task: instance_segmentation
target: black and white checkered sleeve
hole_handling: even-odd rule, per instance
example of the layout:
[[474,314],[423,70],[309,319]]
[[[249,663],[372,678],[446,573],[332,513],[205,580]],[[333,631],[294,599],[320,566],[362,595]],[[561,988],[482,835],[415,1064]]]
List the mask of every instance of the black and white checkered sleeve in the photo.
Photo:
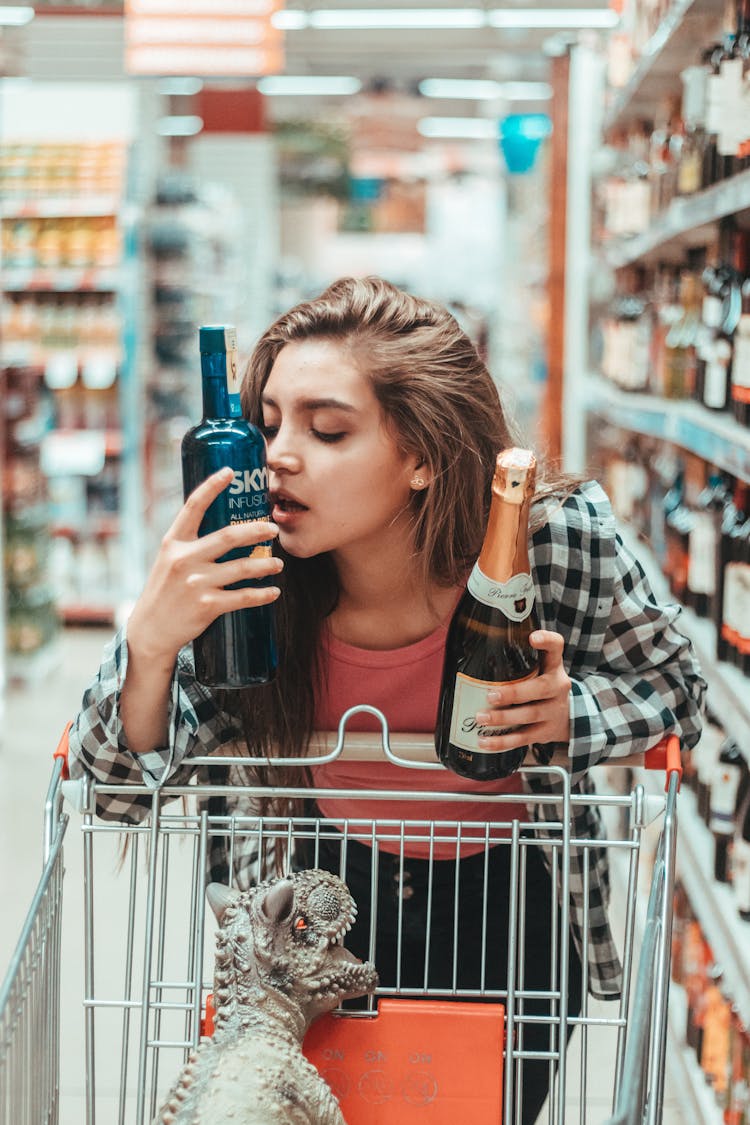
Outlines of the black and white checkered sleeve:
[[[190,649],[180,651],[173,678],[169,708],[167,744],[145,754],[134,754],[128,747],[120,716],[120,699],[126,676],[128,655],[126,633],[124,626],[105,647],[101,665],[93,681],[84,694],[81,709],[75,719],[69,735],[69,765],[71,777],[76,778],[88,773],[97,781],[104,784],[148,786],[151,790],[159,788],[167,779],[185,784],[193,773],[189,758],[195,754],[209,754],[238,735],[228,726],[207,689],[196,683]],[[121,795],[99,794],[96,812],[109,819],[140,821],[151,808],[151,798],[146,794]]]
[[675,627],[681,611],[678,605],[658,605],[641,566],[617,535],[614,561],[615,575],[612,609],[597,668],[578,679],[572,676],[571,707],[571,754],[574,780],[601,759],[644,751],[658,742],[665,734],[676,733],[686,749],[698,742],[701,726],[701,706],[706,687],[689,640]]

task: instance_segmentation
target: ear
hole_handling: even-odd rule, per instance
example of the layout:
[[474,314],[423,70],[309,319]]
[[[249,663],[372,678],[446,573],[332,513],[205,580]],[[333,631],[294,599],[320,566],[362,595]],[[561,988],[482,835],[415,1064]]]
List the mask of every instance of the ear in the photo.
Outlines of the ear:
[[426,459],[419,455],[410,456],[407,466],[410,486],[413,491],[420,491],[427,487],[433,482],[434,474]]
[[270,921],[277,924],[285,922],[290,918],[294,904],[294,887],[291,879],[281,879],[270,887],[263,899],[261,905],[262,914]]
[[207,887],[206,891],[207,899],[219,923],[221,923],[224,914],[228,906],[234,903],[239,899],[241,892],[219,883],[210,883]]

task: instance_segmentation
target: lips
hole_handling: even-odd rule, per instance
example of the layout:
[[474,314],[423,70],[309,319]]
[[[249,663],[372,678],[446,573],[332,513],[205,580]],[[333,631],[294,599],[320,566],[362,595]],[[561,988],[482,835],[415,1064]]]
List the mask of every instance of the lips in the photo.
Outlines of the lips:
[[289,493],[284,490],[271,491],[271,501],[274,513],[280,512],[284,515],[290,515],[308,510],[307,506]]

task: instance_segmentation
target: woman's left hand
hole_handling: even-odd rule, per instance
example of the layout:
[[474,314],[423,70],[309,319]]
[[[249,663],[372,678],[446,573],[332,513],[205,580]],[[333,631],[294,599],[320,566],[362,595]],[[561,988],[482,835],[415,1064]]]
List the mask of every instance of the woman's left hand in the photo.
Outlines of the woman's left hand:
[[531,645],[542,653],[542,671],[538,676],[490,690],[488,694],[488,709],[477,714],[477,719],[481,726],[505,729],[505,733],[489,737],[479,737],[478,744],[482,749],[499,752],[533,744],[568,743],[570,736],[569,701],[571,682],[563,666],[564,639],[561,635],[552,631],[536,630],[529,637]]

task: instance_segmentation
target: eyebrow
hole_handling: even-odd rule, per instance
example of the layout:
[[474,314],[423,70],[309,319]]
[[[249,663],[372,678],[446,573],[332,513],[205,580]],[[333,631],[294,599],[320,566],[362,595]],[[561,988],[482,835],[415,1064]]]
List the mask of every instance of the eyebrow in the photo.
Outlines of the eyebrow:
[[[305,399],[299,404],[303,410],[313,411],[321,409],[334,409],[356,414],[357,408],[350,404],[332,397],[325,398]],[[266,406],[270,406],[278,409],[278,404],[269,396],[263,395],[261,399],[261,405]]]

